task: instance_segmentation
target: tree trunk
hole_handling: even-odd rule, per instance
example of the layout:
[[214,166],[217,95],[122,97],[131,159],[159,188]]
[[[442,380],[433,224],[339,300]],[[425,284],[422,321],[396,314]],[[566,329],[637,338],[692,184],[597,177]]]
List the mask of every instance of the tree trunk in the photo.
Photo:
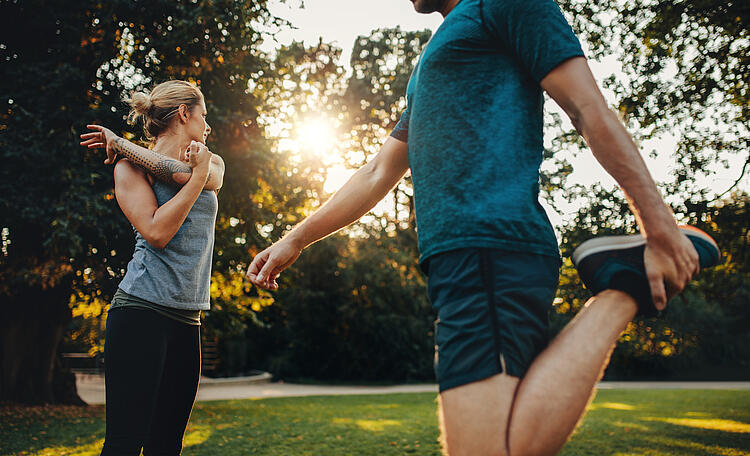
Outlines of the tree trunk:
[[4,317],[0,320],[0,402],[17,402],[31,404],[60,403],[81,405],[85,404],[77,394],[74,378],[72,373],[63,369],[58,357],[58,348],[66,329],[72,318],[68,302],[71,291],[69,280],[67,283],[46,290],[29,288],[15,289],[13,296],[2,296]]

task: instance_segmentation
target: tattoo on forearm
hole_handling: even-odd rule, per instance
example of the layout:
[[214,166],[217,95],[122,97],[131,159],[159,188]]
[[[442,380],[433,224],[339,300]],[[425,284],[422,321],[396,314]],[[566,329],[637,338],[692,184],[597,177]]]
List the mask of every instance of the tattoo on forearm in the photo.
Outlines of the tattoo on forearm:
[[174,184],[173,175],[177,173],[185,173],[192,174],[192,168],[186,164],[176,160],[167,158],[163,158],[158,161],[153,169],[149,170],[155,177],[161,181]]
[[117,137],[112,146],[118,154],[126,158],[158,179],[166,183],[174,185],[176,183],[173,176],[178,173],[183,173],[192,174],[192,168],[187,164],[171,158],[162,155],[150,150],[137,146],[122,138]]

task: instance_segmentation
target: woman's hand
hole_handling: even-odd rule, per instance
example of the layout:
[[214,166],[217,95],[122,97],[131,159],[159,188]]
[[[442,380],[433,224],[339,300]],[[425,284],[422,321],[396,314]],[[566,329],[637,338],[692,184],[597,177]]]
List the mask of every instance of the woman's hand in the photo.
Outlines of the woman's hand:
[[89,149],[104,148],[107,154],[107,157],[104,162],[106,164],[113,164],[117,154],[116,150],[112,147],[115,141],[119,137],[110,130],[104,126],[90,124],[86,126],[94,132],[85,133],[80,135],[81,141],[80,145],[89,147]]
[[209,170],[212,154],[204,144],[196,141],[192,141],[185,154],[186,161],[193,170],[193,176],[199,176],[204,179],[208,179]]

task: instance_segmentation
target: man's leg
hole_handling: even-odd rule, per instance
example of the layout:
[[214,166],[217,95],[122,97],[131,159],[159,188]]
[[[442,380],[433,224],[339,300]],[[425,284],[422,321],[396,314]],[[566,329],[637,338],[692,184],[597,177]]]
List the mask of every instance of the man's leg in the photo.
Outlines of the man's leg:
[[506,432],[510,418],[511,408],[519,378],[500,374],[489,378],[444,391],[439,396],[439,413],[441,429],[441,437],[445,453],[452,456],[465,455],[507,455]]
[[595,386],[602,376],[618,338],[627,325],[636,316],[637,304],[632,297],[620,291],[606,290],[590,300],[574,320],[570,322],[531,366],[516,392],[509,432],[509,446],[512,454],[556,454],[564,444],[582,415]]
[[[442,411],[447,447],[451,454],[509,454],[513,456],[529,454],[556,454],[568,438],[584,411],[596,383],[600,378],[620,334],[637,313],[650,316],[655,313],[644,265],[645,240],[641,235],[598,238],[582,244],[572,255],[582,281],[596,294],[552,342],[530,363],[522,381],[512,377],[519,364],[503,366],[502,373],[473,383],[465,382],[442,393]],[[514,328],[531,329],[500,341],[498,349],[501,361],[504,347],[514,349],[518,359],[524,358],[525,341],[534,331],[533,309],[544,289],[539,287],[545,276],[543,263],[537,263],[533,269],[539,273],[534,277],[527,276],[528,270],[512,256],[505,256],[498,262],[489,262],[489,301],[497,300],[492,287],[495,282],[500,283],[498,304],[490,309],[503,309],[503,319],[513,319],[497,334],[514,333]],[[720,251],[715,241],[707,234],[693,227],[681,228],[698,252],[701,269],[714,266],[720,262]],[[516,282],[528,284],[530,293],[523,294],[513,287]],[[529,307],[520,313],[517,304],[528,299]],[[512,281],[502,280],[509,270],[514,277]],[[534,262],[529,256],[525,261]]]
[[491,455],[556,454],[573,431],[587,404],[596,382],[600,379],[615,343],[629,321],[635,316],[637,309],[635,301],[624,292],[607,290],[592,298],[581,311],[550,344],[531,365],[523,380],[504,374],[444,391],[441,395],[444,438],[450,455]]

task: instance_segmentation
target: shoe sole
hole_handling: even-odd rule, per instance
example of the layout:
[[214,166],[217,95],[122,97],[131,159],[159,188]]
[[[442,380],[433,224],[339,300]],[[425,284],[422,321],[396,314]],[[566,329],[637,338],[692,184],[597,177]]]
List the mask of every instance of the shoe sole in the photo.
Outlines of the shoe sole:
[[[634,235],[608,236],[591,239],[584,242],[573,252],[572,257],[573,262],[576,266],[587,257],[601,252],[613,250],[624,250],[644,245],[646,242],[645,238],[639,234]],[[709,242],[719,250],[718,246],[711,236],[699,229],[691,226],[681,226],[679,228],[682,233],[689,237],[696,237]]]

